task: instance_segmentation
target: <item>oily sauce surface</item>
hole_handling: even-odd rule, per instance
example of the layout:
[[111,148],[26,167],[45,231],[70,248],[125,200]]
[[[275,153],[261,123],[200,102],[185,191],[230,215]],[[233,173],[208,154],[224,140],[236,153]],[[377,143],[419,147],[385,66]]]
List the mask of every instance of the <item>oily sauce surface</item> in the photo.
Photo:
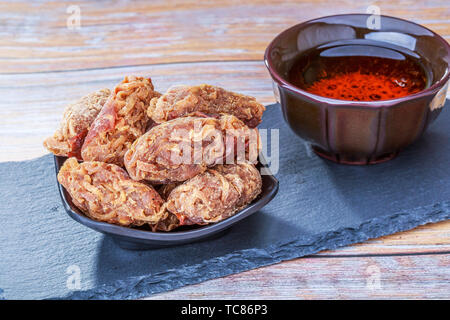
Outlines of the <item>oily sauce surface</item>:
[[314,94],[335,99],[353,101],[375,101],[393,99],[416,93],[424,89],[427,83],[426,75],[419,61],[403,53],[388,49],[370,46],[357,46],[353,45],[329,48],[325,50],[313,50],[306,54],[299,57],[290,70],[288,76],[291,83],[300,88]]

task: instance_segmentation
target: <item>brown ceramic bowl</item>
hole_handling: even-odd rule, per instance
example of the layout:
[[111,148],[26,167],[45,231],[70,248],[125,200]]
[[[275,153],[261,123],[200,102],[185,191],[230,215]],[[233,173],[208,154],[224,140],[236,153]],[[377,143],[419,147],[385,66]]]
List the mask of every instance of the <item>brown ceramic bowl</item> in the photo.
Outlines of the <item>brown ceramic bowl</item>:
[[[435,120],[443,108],[449,80],[450,46],[444,39],[432,31],[415,23],[392,17],[380,16],[381,27],[378,31],[367,28],[367,21],[370,16],[365,14],[349,14],[324,17],[298,24],[282,32],[270,43],[265,53],[265,63],[273,79],[275,96],[280,103],[285,120],[296,134],[311,143],[315,152],[321,156],[339,163],[354,164],[368,164],[382,162],[393,158],[404,148],[421,136],[431,122]],[[405,97],[388,100],[366,102],[337,100],[309,93],[289,83],[287,75],[292,65],[305,50],[337,41],[360,43],[368,39],[378,41],[376,45],[403,52],[407,51],[420,57],[429,79],[427,87],[422,91]]]

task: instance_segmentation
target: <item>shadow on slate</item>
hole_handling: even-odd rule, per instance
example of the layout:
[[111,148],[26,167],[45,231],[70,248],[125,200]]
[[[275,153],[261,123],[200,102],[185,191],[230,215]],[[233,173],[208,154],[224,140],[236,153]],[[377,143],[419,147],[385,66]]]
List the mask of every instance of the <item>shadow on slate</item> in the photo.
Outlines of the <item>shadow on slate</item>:
[[[261,211],[237,224],[220,238],[182,246],[148,251],[127,251],[120,248],[108,237],[93,231],[77,223],[67,216],[62,206],[57,189],[52,156],[48,155],[31,161],[0,163],[0,213],[2,220],[0,239],[0,298],[13,299],[17,298],[124,299],[137,298],[195,283],[314,253],[324,249],[330,249],[412,228],[426,223],[444,220],[450,218],[450,133],[447,128],[450,121],[450,111],[446,109],[423,137],[392,161],[372,166],[352,166],[338,165],[319,158],[312,153],[308,145],[296,137],[284,124],[278,104],[267,107],[261,128],[280,128],[280,169],[276,175],[280,182],[279,194]],[[80,290],[75,280],[79,270]]]

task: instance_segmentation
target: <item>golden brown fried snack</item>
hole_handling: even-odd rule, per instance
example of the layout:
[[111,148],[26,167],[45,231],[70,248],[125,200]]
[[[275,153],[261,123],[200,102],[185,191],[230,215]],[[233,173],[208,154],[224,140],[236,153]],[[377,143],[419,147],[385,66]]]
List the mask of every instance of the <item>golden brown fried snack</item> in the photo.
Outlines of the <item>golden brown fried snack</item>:
[[102,108],[110,94],[110,89],[102,89],[89,94],[83,97],[74,103],[69,105],[65,108],[64,115],[59,127],[52,137],[48,137],[43,144],[48,150],[58,156],[74,156],[81,160],[80,152],[83,142],[88,132],[90,126]]
[[153,232],[158,231],[164,231],[166,232],[171,231],[176,228],[180,226],[180,223],[177,217],[173,214],[169,212],[166,212],[167,216],[158,222],[159,223],[154,224],[150,224],[150,226]]
[[161,97],[152,99],[150,106],[148,110],[148,114],[156,123],[160,123],[180,117],[194,114],[199,112],[208,115],[215,115],[223,113],[234,115],[249,127],[254,128],[260,123],[265,107],[256,101],[255,98],[228,91],[222,88],[204,84],[197,86],[173,86]]
[[170,195],[171,191],[181,184],[181,182],[173,182],[175,183],[164,184],[160,186],[157,190],[162,199],[167,200],[168,196]]
[[58,180],[65,188],[70,195],[74,204],[83,212],[88,216],[96,220],[125,226],[132,225],[138,226],[148,223],[154,224],[159,222],[165,214],[161,209],[163,201],[157,192],[151,186],[131,180],[125,170],[116,165],[93,161],[80,163],[73,157],[66,160],[58,174]]
[[145,132],[149,121],[146,111],[152,98],[161,95],[155,92],[151,80],[141,77],[125,77],[125,79],[116,87],[101,111],[93,122],[82,147],[81,154],[84,161],[100,161],[119,165],[123,167],[123,157],[126,151],[131,145],[133,141]]
[[235,156],[247,153],[247,157],[255,162],[260,146],[259,134],[256,128],[250,130],[242,121],[231,115],[222,115],[219,119],[208,117],[190,117],[178,118],[161,124],[153,128],[136,140],[126,153],[124,159],[125,167],[133,180],[146,180],[152,183],[160,183],[165,184],[187,180],[204,171],[209,167],[225,162],[234,162]]
[[167,210],[178,218],[180,225],[205,224],[220,221],[229,217],[245,207],[256,198],[261,191],[262,183],[260,174],[254,165],[250,163],[240,163],[242,164],[222,165],[218,165],[194,177],[175,188],[170,194],[165,205]]

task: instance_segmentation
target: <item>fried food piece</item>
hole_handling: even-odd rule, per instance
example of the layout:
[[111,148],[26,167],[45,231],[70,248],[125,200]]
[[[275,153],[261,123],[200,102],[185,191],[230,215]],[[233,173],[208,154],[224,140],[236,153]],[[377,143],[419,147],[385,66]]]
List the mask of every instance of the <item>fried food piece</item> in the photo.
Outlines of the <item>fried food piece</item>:
[[168,211],[166,217],[159,221],[158,223],[154,224],[150,224],[150,226],[153,232],[158,231],[164,231],[166,232],[171,231],[180,226],[180,222],[177,217],[173,214],[169,212]]
[[236,204],[237,211],[241,210],[247,206],[251,202],[261,193],[262,184],[262,180],[261,175],[257,168],[253,164],[246,162],[248,163],[243,163],[231,165],[219,165],[213,168],[229,181],[233,187],[237,190],[239,194],[239,198]]
[[69,105],[65,109],[64,114],[59,127],[52,137],[48,137],[44,142],[44,147],[57,156],[65,156],[70,157],[74,156],[81,160],[81,148],[90,126],[102,108],[110,94],[110,89],[102,89],[89,94],[83,97],[74,103]]
[[116,87],[101,111],[93,122],[82,147],[81,154],[84,161],[99,161],[116,164],[123,167],[123,157],[126,151],[136,139],[144,133],[147,127],[149,120],[146,111],[152,98],[161,95],[155,91],[151,79],[147,79],[142,77],[125,77],[125,79]]
[[91,218],[100,221],[126,226],[132,225],[139,226],[148,223],[154,224],[159,222],[163,217],[164,213],[161,208],[163,201],[157,192],[150,186],[130,179],[125,170],[116,165],[93,161],[80,163],[73,157],[66,160],[58,174],[58,180],[65,188],[70,195],[74,204],[84,213]]
[[175,183],[164,184],[160,186],[157,190],[162,199],[167,200],[168,196],[170,195],[171,191],[181,184],[180,182],[173,182]]
[[[165,209],[165,203],[161,210],[165,212],[165,216],[156,224],[149,224],[153,232],[158,231],[163,231],[167,232],[172,230],[180,226],[178,218],[173,214],[169,212]],[[163,200],[166,201],[171,191],[181,183],[171,183],[169,184],[165,184],[160,186],[157,191]]]
[[245,207],[256,198],[261,191],[262,185],[262,180],[259,172],[253,164],[246,162],[246,163],[227,165],[218,165],[194,177],[173,189],[169,196],[165,205],[167,210],[178,218],[180,225],[204,224],[216,222],[226,219]]
[[187,180],[217,164],[234,162],[235,156],[241,159],[246,157],[255,162],[261,145],[257,128],[249,129],[242,121],[231,115],[222,115],[219,119],[208,117],[184,117],[165,122],[153,128],[136,140],[124,156],[125,167],[133,180],[145,180],[155,184],[165,184]]
[[188,86],[184,85],[170,87],[167,92],[157,99],[152,99],[150,106],[148,110],[148,114],[156,123],[160,123],[177,118],[194,114],[198,112],[208,115],[215,115],[223,113],[230,114],[235,116],[246,124],[250,128],[256,127],[260,122],[265,108],[262,104],[258,103],[255,98],[228,91],[222,88],[204,84],[197,86]]

